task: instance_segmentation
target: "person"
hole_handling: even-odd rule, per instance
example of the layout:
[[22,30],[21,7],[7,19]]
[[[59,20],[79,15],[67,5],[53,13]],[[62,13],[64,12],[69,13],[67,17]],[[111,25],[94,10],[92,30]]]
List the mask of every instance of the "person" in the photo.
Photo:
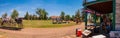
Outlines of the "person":
[[106,29],[108,34],[112,29],[112,25],[111,21],[112,23],[111,19],[108,19],[106,23]]
[[105,35],[109,38],[109,34],[112,29],[112,22],[111,24],[112,20],[106,16],[104,16],[102,17],[103,21],[101,24],[102,29],[101,27],[101,33]]
[[75,17],[77,18],[75,20],[77,25],[79,22],[79,18]]

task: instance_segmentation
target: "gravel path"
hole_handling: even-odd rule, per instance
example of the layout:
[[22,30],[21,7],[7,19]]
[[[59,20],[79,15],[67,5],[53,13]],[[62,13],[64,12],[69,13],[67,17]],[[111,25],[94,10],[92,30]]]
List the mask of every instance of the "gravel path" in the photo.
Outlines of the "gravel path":
[[69,38],[70,37],[75,38],[75,32],[76,28],[80,28],[83,29],[84,27],[84,23],[81,23],[81,24],[67,27],[55,28],[25,28],[20,31],[9,30],[1,29],[0,30],[0,31],[5,32],[5,34],[7,38],[64,38],[68,37]]

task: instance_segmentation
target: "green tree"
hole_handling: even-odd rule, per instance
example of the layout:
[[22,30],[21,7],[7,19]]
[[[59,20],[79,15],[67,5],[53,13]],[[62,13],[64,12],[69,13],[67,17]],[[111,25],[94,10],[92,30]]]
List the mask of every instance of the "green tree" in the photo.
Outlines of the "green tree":
[[62,11],[60,16],[62,20],[65,20],[65,13]]
[[78,10],[75,15],[75,18],[79,18],[80,20],[80,10]]
[[70,15],[66,15],[65,17],[67,21],[70,20],[71,16],[70,18]]
[[[92,20],[93,22],[96,18],[96,22],[100,17],[95,14],[90,14],[92,18]],[[96,16],[96,17],[95,18],[95,16]]]
[[34,14],[32,17],[33,17],[33,20],[37,20],[37,15]]
[[113,17],[113,13],[110,13],[105,15],[109,17],[108,18],[112,19]]
[[19,14],[17,10],[13,10],[11,17],[14,19],[17,17],[18,17]]
[[33,21],[33,16],[31,15],[29,15],[31,21],[32,19]]
[[44,20],[48,19],[47,18],[48,13],[44,10],[46,9],[42,9],[38,8],[36,12],[39,16],[39,19]]
[[72,15],[71,20],[73,21],[75,17],[76,16]]
[[85,12],[82,12],[82,17],[81,15],[83,22],[85,18]]
[[6,13],[2,15],[2,18],[6,18],[7,17],[7,13]]
[[40,15],[39,16],[39,19],[43,18],[42,17],[42,13],[43,15],[42,9],[37,8],[36,14]]
[[44,12],[43,19],[46,20],[47,20],[48,17],[47,16],[48,14],[44,8],[43,10],[43,14]]
[[27,11],[26,14],[24,18],[27,20],[29,20],[30,16],[29,18],[29,13]]
[[80,10],[78,10],[75,15],[75,20],[77,25],[79,22],[80,20],[81,22],[80,17]]

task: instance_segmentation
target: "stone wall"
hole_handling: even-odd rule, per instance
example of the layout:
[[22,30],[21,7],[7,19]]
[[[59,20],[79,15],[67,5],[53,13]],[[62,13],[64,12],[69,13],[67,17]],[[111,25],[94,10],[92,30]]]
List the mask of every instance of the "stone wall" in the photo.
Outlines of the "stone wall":
[[120,0],[116,0],[116,30],[120,30]]

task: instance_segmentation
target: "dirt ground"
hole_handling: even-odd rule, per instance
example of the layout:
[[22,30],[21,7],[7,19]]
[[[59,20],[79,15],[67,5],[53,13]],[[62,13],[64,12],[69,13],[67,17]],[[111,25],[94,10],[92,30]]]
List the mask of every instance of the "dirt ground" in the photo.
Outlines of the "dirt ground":
[[77,28],[81,28],[83,31],[84,27],[84,23],[81,23],[81,24],[67,27],[55,28],[25,28],[19,31],[11,30],[0,29],[1,32],[5,32],[5,34],[6,38],[76,38],[75,35],[76,31],[75,33],[76,29]]

